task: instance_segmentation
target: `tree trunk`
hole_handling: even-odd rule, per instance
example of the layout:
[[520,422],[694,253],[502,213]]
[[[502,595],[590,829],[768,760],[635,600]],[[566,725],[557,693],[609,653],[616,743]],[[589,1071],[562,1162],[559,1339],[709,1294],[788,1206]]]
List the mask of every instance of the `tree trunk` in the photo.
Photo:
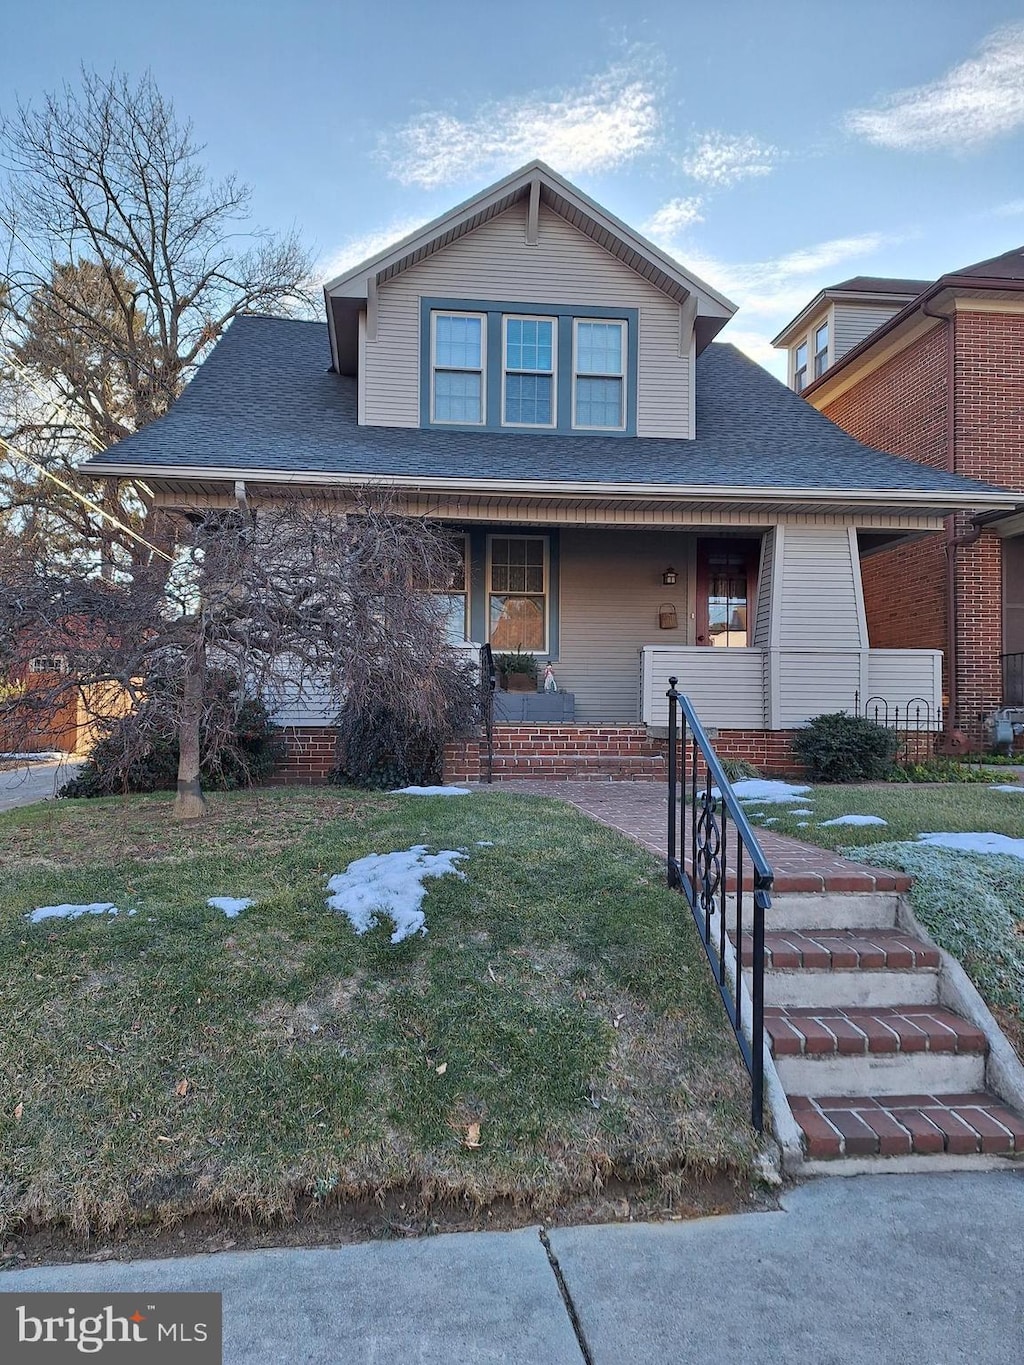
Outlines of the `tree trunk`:
[[200,726],[203,710],[205,686],[205,650],[200,650],[190,664],[184,683],[182,708],[179,725],[179,759],[176,798],[173,813],[176,820],[184,821],[199,819],[207,813],[207,807],[200,783]]

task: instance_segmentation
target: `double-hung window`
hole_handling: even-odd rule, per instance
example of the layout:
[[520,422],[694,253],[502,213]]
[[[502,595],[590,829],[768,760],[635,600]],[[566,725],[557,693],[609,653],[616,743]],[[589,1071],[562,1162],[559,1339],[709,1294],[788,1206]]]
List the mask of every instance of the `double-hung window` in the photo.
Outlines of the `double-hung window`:
[[554,426],[556,422],[556,377],[557,323],[554,318],[506,315],[503,319],[503,334],[504,360],[502,421],[504,425],[523,426]]
[[431,372],[431,419],[438,422],[482,425],[485,419],[485,316],[481,314],[436,312],[432,315]]
[[826,322],[816,329],[814,337],[814,375],[817,379],[824,373],[828,366],[828,323]]
[[794,390],[798,393],[802,392],[807,382],[807,368],[808,350],[807,343],[803,342],[796,348],[794,358],[794,371],[793,384]]
[[577,428],[621,430],[625,427],[625,393],[626,323],[622,321],[592,321],[588,319],[575,319],[574,325],[573,426]]
[[492,536],[489,540],[488,593],[489,643],[496,649],[504,651],[524,650],[543,653],[547,651],[548,617],[548,559],[546,538],[538,536]]

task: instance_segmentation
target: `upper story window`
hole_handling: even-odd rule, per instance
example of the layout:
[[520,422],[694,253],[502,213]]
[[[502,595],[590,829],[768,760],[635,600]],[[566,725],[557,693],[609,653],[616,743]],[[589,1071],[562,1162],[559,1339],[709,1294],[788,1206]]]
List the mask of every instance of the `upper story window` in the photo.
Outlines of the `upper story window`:
[[807,382],[807,371],[808,349],[807,343],[803,342],[797,347],[794,354],[794,367],[793,384],[794,390],[798,393],[802,392]]
[[557,319],[506,315],[503,319],[504,335],[503,424],[522,426],[554,426],[556,421],[556,369]]
[[481,425],[485,419],[485,318],[482,314],[436,312],[432,316],[431,395],[431,418],[437,422]]
[[574,390],[573,423],[580,428],[621,430],[624,425],[625,401],[625,372],[624,365],[626,324],[621,321],[594,321],[577,319],[574,324]]
[[814,377],[818,378],[824,373],[828,366],[829,327],[827,322],[817,328],[814,335]]
[[632,308],[562,305],[425,298],[421,299],[420,420],[423,426],[479,426],[491,431],[554,431],[560,433],[636,435],[639,310]]

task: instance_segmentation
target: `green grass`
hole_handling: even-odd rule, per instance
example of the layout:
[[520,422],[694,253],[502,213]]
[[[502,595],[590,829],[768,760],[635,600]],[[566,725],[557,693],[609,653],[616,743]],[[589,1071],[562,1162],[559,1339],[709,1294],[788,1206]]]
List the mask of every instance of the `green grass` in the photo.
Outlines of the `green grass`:
[[[408,1188],[423,1202],[512,1200],[540,1210],[615,1177],[670,1189],[683,1172],[750,1171],[755,1143],[746,1121],[747,1081],[682,899],[663,888],[661,865],[630,842],[554,801],[495,793],[446,800],[331,791],[222,794],[199,828],[176,827],[164,796],[46,804],[0,815],[0,1011],[0,1232],[27,1221],[101,1230],[217,1209],[256,1218],[288,1217],[304,1199],[345,1201]],[[427,881],[427,935],[391,945],[389,923],[360,936],[324,906],[326,878],[359,856],[417,845],[467,849],[466,877]],[[45,904],[96,900],[138,910],[135,916],[26,924],[25,912]],[[204,904],[215,895],[253,895],[259,903],[232,921]]]
[[[918,833],[988,831],[1024,838],[1024,794],[1003,793],[986,786],[970,784],[880,784],[876,785],[815,785],[802,805],[814,811],[812,816],[793,816],[785,805],[745,805],[754,824],[764,825],[766,820],[775,821],[768,828],[830,849],[840,849],[853,844],[861,846],[913,839]],[[886,826],[835,826],[823,829],[822,822],[846,814],[875,814],[888,822]]]

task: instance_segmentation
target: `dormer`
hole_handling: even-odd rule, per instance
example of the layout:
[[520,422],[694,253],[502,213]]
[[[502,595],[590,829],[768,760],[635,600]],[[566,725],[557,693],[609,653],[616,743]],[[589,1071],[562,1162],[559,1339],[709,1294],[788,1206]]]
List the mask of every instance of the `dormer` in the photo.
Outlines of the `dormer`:
[[773,345],[788,352],[787,384],[800,394],[846,354],[928,288],[930,281],[858,276],[822,290],[774,339]]
[[462,433],[497,431],[533,435],[694,437],[694,361],[734,313],[736,306],[542,163],[533,162],[325,286],[333,365],[340,374],[358,377],[358,423],[370,426],[424,427]]

